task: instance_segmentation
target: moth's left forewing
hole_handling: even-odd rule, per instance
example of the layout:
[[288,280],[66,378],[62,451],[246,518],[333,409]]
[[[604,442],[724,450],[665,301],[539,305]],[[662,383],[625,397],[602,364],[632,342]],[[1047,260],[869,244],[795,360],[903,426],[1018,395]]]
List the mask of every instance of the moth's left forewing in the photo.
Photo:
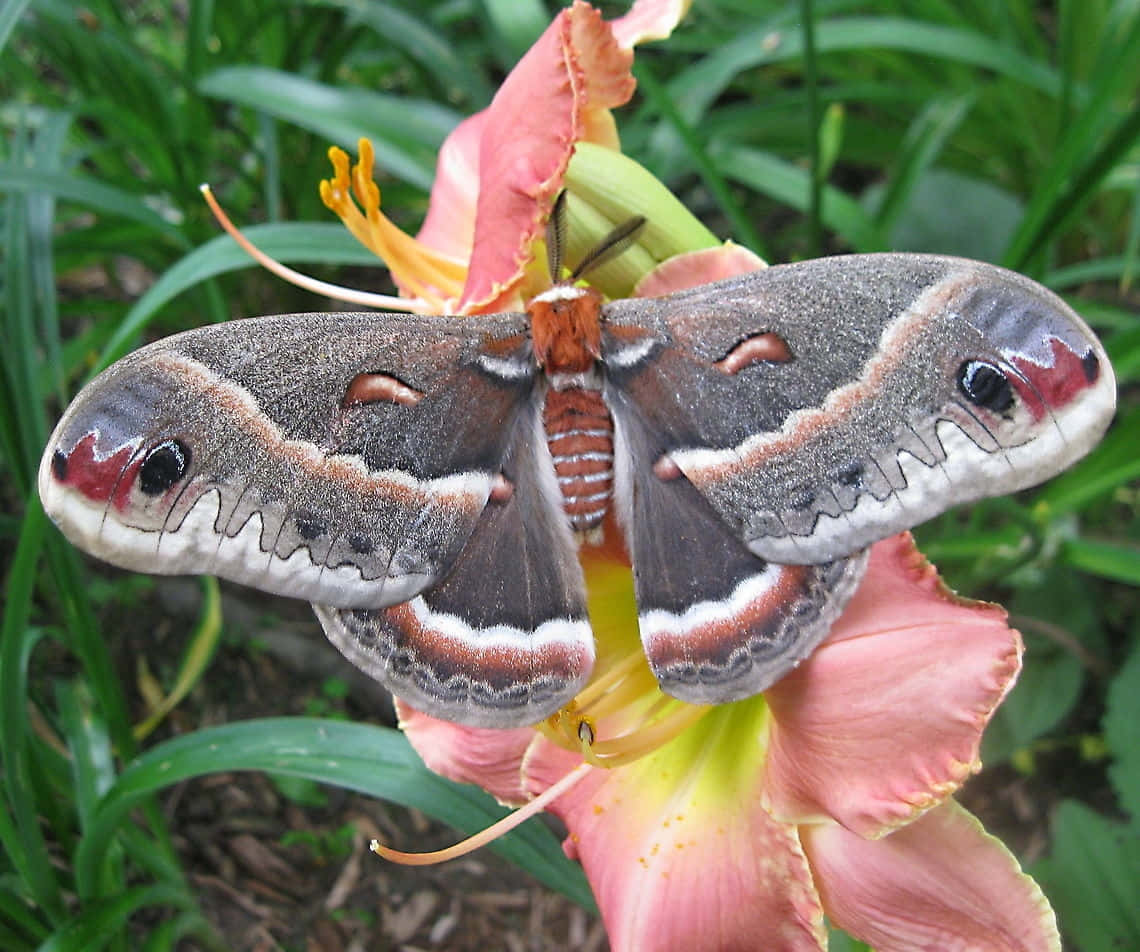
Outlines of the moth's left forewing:
[[1032,486],[1070,464],[1098,441],[1114,412],[1115,390],[1110,364],[1098,340],[1064,302],[1032,281],[996,267],[960,259],[918,255],[866,255],[830,258],[773,268],[656,300],[617,302],[607,308],[607,372],[649,426],[665,440],[659,468],[677,467],[759,556],[787,563],[822,562],[847,555],[887,535],[916,525],[955,504]]
[[38,485],[45,509],[73,543],[114,564],[146,573],[212,573],[276,593],[339,605],[370,608],[404,601],[445,575],[477,523],[496,481],[516,415],[530,397],[534,379],[521,315],[465,320],[392,314],[310,314],[256,318],[201,328],[150,345],[126,357],[84,388],[63,416],[45,452]]

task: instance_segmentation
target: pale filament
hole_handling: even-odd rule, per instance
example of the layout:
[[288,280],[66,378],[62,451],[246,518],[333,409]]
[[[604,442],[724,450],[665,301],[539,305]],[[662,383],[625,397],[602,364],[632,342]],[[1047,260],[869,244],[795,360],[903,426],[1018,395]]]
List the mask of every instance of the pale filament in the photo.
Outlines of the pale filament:
[[208,184],[201,184],[200,190],[216,219],[222,227],[242,249],[267,270],[288,282],[308,291],[348,303],[387,310],[394,310],[415,313],[433,313],[434,309],[431,303],[417,298],[411,299],[372,293],[345,287],[318,280],[294,270],[270,257],[251,243],[232,222],[221,208]]

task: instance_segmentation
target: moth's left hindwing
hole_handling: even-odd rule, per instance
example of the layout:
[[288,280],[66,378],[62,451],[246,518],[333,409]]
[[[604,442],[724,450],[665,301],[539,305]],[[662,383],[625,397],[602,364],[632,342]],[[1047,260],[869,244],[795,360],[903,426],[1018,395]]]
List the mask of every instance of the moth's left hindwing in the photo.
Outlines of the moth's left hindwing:
[[1114,413],[1115,391],[1112,369],[1099,342],[1079,317],[1057,297],[1023,276],[977,262],[935,256],[886,254],[837,257],[780,266],[657,299],[618,301],[606,306],[603,357],[608,383],[663,449],[649,464],[660,479],[684,475],[756,555],[788,564],[827,563],[933,517],[955,504],[1011,492],[1040,482],[1074,462],[1098,442]]
[[[76,545],[119,566],[154,573],[211,573],[270,591],[335,606],[370,609],[405,602],[445,576],[476,527],[499,476],[519,410],[530,398],[535,382],[523,315],[454,319],[388,314],[306,314],[244,320],[192,331],[150,345],[115,364],[84,389],[58,424],[41,467],[38,487],[47,513]],[[512,374],[487,374],[481,367],[489,358],[511,366]],[[472,406],[479,407],[479,425],[472,425]]]
[[531,725],[567,704],[583,687],[595,660],[593,636],[587,616],[583,578],[569,524],[562,512],[536,403],[525,407],[513,431],[501,474],[510,491],[493,495],[450,573],[436,585],[404,604],[377,610],[341,610],[318,607],[316,612],[332,642],[353,662],[424,713],[473,726],[508,727]]

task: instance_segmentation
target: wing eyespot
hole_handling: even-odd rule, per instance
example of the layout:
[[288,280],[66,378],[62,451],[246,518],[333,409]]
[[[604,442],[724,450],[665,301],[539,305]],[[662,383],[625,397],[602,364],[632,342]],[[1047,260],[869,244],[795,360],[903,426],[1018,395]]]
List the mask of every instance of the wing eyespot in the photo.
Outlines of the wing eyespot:
[[747,336],[734,345],[723,358],[712,365],[727,375],[735,375],[751,365],[784,363],[794,359],[791,350],[784,338],[773,332],[766,332]]
[[66,482],[68,472],[68,456],[61,449],[57,449],[53,452],[51,465],[53,474],[58,482]]
[[180,440],[172,439],[159,443],[148,452],[138,472],[138,485],[143,493],[150,496],[157,496],[167,491],[182,479],[189,469],[192,455],[188,446]]
[[341,405],[345,409],[357,406],[379,403],[390,403],[403,406],[415,406],[424,397],[424,393],[412,387],[396,376],[380,372],[359,373],[350,381]]
[[327,533],[327,527],[321,520],[308,513],[296,513],[294,517],[294,524],[301,538],[307,541],[312,541]]
[[1015,399],[1013,390],[1009,381],[1001,369],[993,364],[978,360],[967,360],[960,365],[957,372],[957,383],[959,390],[968,401],[976,406],[998,413],[1005,413],[1014,405]]
[[1086,355],[1081,360],[1081,366],[1086,380],[1090,385],[1096,382],[1100,375],[1100,361],[1095,351],[1090,349]]
[[836,479],[839,484],[854,489],[859,488],[862,484],[865,472],[865,469],[862,463],[856,461],[852,461],[838,470],[836,474]]

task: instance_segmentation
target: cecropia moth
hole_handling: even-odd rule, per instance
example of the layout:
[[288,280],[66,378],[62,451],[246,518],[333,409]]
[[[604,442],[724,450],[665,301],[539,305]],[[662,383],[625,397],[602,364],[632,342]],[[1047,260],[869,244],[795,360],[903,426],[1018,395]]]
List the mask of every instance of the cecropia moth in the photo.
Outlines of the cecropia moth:
[[48,513],[74,544],[116,565],[148,573],[208,573],[312,602],[329,638],[354,663],[428,714],[472,725],[507,727],[536,723],[568,702],[587,681],[595,655],[577,547],[602,532],[620,532],[632,561],[641,635],[650,665],[666,693],[697,703],[724,702],[763,691],[806,657],[823,638],[859,581],[868,545],[962,503],[1035,485],[1080,458],[1100,439],[1114,411],[1115,384],[1105,352],[1083,321],[1055,295],[1020,275],[973,261],[928,255],[883,254],[835,257],[779,266],[659,298],[603,301],[595,291],[563,283],[535,298],[526,312],[456,317],[376,313],[318,313],[254,318],[193,330],[144,347],[108,369],[77,396],[52,435],[39,474],[39,492]]

